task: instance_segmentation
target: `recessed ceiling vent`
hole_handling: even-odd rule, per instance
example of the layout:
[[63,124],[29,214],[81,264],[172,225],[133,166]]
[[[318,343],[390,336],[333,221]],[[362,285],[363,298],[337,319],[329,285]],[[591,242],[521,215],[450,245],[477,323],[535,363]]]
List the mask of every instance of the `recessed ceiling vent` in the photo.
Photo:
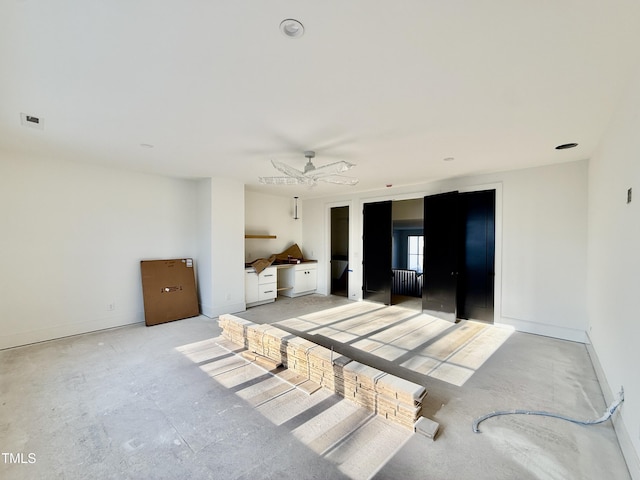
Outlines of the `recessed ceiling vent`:
[[283,34],[284,35],[289,38],[299,38],[304,35],[304,27],[301,22],[295,19],[284,19],[280,24],[280,29]]
[[20,116],[21,120],[21,124],[28,127],[43,130],[44,126],[44,120],[40,117],[35,116],[24,113],[21,113]]
[[567,149],[574,148],[578,146],[578,143],[567,143],[565,144],[559,145],[554,148],[557,150],[562,150]]

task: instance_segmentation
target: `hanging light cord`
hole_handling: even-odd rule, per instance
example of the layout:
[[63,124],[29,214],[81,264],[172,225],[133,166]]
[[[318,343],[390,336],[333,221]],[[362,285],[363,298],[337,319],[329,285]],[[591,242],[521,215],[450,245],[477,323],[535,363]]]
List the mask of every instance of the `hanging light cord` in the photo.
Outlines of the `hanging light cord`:
[[557,418],[581,425],[593,425],[602,423],[608,420],[616,410],[624,401],[624,392],[622,386],[618,396],[619,397],[608,406],[602,417],[595,420],[588,420],[586,421],[574,419],[566,416],[551,412],[541,411],[517,410],[512,410],[496,411],[477,418],[473,423],[473,433],[480,433],[479,428],[479,424],[485,420],[495,416],[516,414],[544,416]]

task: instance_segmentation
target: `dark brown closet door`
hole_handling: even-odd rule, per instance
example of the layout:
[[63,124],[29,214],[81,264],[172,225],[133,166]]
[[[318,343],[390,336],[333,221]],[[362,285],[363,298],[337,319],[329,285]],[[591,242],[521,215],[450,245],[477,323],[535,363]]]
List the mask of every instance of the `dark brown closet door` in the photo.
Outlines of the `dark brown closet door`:
[[392,271],[392,206],[391,201],[364,204],[363,217],[363,299],[383,303],[389,305],[391,301]]

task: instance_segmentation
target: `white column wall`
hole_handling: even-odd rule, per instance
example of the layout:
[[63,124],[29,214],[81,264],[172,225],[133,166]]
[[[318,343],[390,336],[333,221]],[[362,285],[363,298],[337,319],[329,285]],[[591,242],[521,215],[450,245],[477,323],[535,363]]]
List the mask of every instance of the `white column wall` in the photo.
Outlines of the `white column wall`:
[[212,215],[211,178],[205,178],[196,181],[197,205],[196,211],[197,231],[196,241],[198,261],[196,265],[197,280],[198,286],[198,296],[201,313],[211,318],[214,317],[214,306],[212,280]]
[[197,246],[199,262],[198,272],[199,297],[201,312],[206,316],[213,318],[221,314],[245,311],[244,272],[244,185],[230,179],[214,178],[205,178],[197,181]]

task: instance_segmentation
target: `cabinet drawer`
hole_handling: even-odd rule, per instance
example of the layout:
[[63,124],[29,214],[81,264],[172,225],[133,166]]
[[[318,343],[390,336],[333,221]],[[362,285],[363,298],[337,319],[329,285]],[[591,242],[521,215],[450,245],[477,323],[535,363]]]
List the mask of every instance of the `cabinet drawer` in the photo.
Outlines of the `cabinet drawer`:
[[275,299],[277,295],[277,285],[276,282],[261,284],[259,287],[258,297],[258,301],[266,300],[271,299]]
[[315,263],[301,263],[303,264],[298,264],[294,267],[296,271],[306,271],[317,270],[317,264]]
[[273,283],[277,281],[277,270],[274,268],[268,268],[261,272],[258,276],[258,281],[260,285],[265,284]]

